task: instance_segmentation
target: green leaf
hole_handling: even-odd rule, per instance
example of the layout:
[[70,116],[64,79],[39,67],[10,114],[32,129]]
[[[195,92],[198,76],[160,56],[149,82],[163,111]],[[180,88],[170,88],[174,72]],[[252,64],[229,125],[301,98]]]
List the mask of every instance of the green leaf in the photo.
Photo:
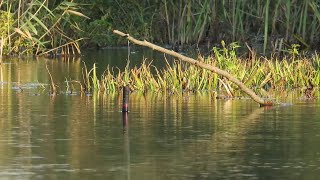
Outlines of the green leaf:
[[38,32],[32,23],[28,20],[27,19],[26,24],[29,26],[22,26],[21,28],[25,30],[28,29],[29,30],[30,28],[31,32],[32,32],[37,35],[38,33]]
[[28,13],[31,17],[32,18],[28,21],[32,21],[30,20],[33,19],[42,27],[47,31],[48,31],[48,30],[47,26],[44,25],[40,19],[37,19],[39,18],[35,16],[29,12]]

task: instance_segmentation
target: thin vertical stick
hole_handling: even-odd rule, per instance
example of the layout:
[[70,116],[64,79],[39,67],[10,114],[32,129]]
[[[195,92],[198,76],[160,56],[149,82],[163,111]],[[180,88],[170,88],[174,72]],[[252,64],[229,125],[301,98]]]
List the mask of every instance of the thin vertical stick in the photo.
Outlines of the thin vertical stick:
[[50,78],[51,82],[52,94],[56,94],[56,86],[54,82],[51,74],[47,66],[47,65],[46,63],[46,68]]
[[268,39],[268,30],[269,22],[268,24],[269,18],[269,10],[270,0],[268,0],[266,1],[265,12],[265,18],[264,33],[264,43],[263,54],[267,53],[266,52],[267,45]]
[[2,61],[3,51],[4,43],[4,39],[2,35],[0,42],[0,64]]

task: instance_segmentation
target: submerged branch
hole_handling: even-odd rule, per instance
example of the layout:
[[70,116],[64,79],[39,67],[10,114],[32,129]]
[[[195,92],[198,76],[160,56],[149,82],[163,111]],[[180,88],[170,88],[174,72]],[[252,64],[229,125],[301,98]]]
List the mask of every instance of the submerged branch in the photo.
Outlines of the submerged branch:
[[200,67],[211,71],[226,78],[237,85],[243,91],[248,95],[255,101],[261,105],[259,106],[272,106],[274,103],[270,101],[267,101],[257,95],[256,95],[254,91],[247,87],[240,81],[236,78],[234,77],[226,71],[220,69],[214,66],[207,64],[201,62],[189,57],[187,57],[174,51],[170,50],[164,48],[151,43],[145,40],[143,41],[138,40],[134,38],[129,35],[117,30],[115,30],[112,32],[120,36],[125,37],[130,41],[136,44],[141,46],[145,46],[166,54],[173,56],[181,60],[195,65]]
[[46,63],[46,68],[50,78],[52,91],[52,95],[55,95],[56,93],[56,86],[54,82],[51,74],[48,68],[47,64]]

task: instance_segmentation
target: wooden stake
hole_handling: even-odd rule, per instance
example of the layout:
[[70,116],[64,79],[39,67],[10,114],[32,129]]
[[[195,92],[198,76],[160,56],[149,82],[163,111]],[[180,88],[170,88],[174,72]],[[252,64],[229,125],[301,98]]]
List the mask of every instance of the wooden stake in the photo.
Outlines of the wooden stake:
[[243,91],[248,95],[255,101],[261,105],[259,106],[271,106],[275,104],[271,101],[267,101],[257,95],[256,95],[254,91],[247,87],[240,81],[238,79],[234,77],[226,71],[220,69],[214,66],[201,62],[189,57],[187,57],[174,51],[166,49],[151,43],[145,40],[143,41],[138,40],[134,38],[129,35],[117,30],[115,30],[112,32],[122,37],[126,37],[127,39],[135,44],[142,46],[145,46],[158,51],[175,57],[181,60],[192,64],[211,71],[220,75],[226,78],[237,85]]
[[128,109],[129,105],[129,92],[130,90],[128,86],[124,86],[123,89],[123,103],[122,112],[129,112],[129,107]]

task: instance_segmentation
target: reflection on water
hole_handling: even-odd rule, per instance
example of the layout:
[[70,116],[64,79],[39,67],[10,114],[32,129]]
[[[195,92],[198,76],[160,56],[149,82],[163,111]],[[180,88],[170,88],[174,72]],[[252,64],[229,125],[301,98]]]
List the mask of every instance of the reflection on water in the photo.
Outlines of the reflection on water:
[[166,64],[164,58],[164,57],[168,59],[168,60],[172,59],[172,58],[156,51],[153,51],[147,48],[143,48],[131,47],[130,53],[128,55],[128,50],[127,48],[117,49],[108,49],[101,51],[95,51],[97,50],[84,52],[84,57],[83,55],[82,60],[86,61],[87,65],[92,68],[93,64],[93,63],[97,63],[98,67],[102,68],[97,70],[101,72],[102,72],[109,66],[113,67],[117,67],[121,70],[125,70],[124,69],[128,62],[129,62],[130,67],[141,64],[143,60],[147,62],[151,62],[152,60],[152,64],[158,68],[163,68]]
[[[122,48],[124,49],[109,49],[102,51],[91,51],[85,52],[83,56],[75,58],[58,59],[46,59],[41,57],[37,58],[29,58],[21,59],[17,58],[5,59],[0,64],[0,87],[7,87],[12,90],[19,91],[26,89],[34,89],[36,88],[41,89],[43,85],[47,85],[51,82],[46,68],[46,63],[49,70],[53,77],[54,82],[58,85],[58,91],[66,91],[67,85],[72,86],[70,82],[69,85],[65,82],[74,80],[77,81],[83,81],[82,69],[86,66],[89,71],[95,62],[97,65],[97,75],[98,77],[109,67],[116,71],[118,69],[123,70],[129,63],[129,67],[139,66],[143,62],[151,63],[155,66],[160,69],[167,65],[163,54],[150,50],[138,48],[133,51],[136,52],[128,55],[128,49]],[[79,92],[80,87],[73,87]],[[170,57],[166,57],[167,60],[170,60]],[[74,86],[79,86],[79,84],[74,84]]]
[[[45,67],[46,60],[12,60],[9,64],[1,64],[0,113],[0,179],[131,179],[290,179],[317,179],[320,169],[320,157],[319,146],[320,142],[319,102],[295,99],[292,106],[265,108],[259,108],[257,104],[251,100],[215,100],[208,92],[175,96],[164,94],[144,94],[134,93],[130,95],[130,112],[123,114],[121,110],[122,96],[117,94],[85,96],[60,94],[54,97],[42,92],[37,83],[49,83]],[[55,60],[47,62],[52,70],[56,72],[55,80],[62,85],[66,75],[73,79],[81,78],[81,61],[68,62]]]
[[319,113],[319,105],[314,102],[300,102],[293,106],[285,107],[276,107],[269,109],[260,108],[250,100],[217,101],[208,98],[207,94],[190,95],[186,97],[179,97],[151,94],[146,96],[135,93],[130,96],[130,112],[123,114],[121,110],[121,98],[117,96],[89,97],[58,95],[53,98],[45,94],[33,97],[30,92],[24,92],[17,94],[10,94],[2,93],[0,101],[1,105],[0,122],[0,177],[6,178],[37,179],[87,179],[93,177],[97,179],[230,179],[315,179],[320,171],[320,154],[318,150],[320,132]]

